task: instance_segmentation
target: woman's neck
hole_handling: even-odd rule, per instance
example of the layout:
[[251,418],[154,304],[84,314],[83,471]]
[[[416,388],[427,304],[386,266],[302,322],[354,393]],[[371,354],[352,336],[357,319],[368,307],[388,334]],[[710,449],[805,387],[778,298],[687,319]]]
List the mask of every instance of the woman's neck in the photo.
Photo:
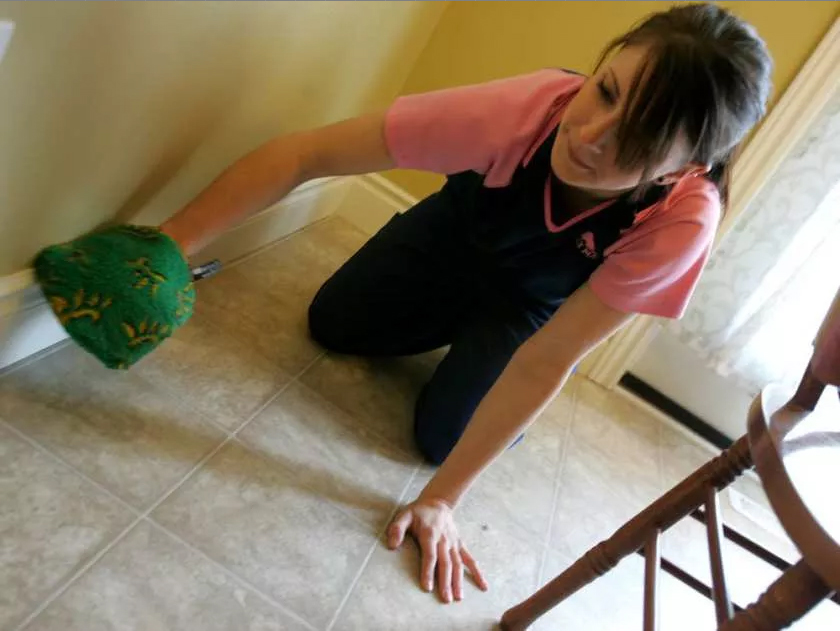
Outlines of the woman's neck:
[[577,214],[585,211],[595,206],[619,197],[629,191],[602,191],[582,188],[567,184],[558,178],[555,178],[559,185],[560,201],[564,208],[571,214]]

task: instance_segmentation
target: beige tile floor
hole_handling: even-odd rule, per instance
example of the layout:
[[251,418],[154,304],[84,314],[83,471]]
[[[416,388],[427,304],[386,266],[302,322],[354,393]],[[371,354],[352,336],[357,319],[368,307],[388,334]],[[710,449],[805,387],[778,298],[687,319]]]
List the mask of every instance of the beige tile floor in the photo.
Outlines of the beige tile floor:
[[[318,286],[365,238],[340,218],[315,225],[202,284],[196,318],[161,349],[127,373],[109,372],[70,345],[0,376],[0,630],[193,630],[489,630],[505,609],[523,598],[713,453],[626,398],[577,377],[518,445],[484,475],[460,509],[460,527],[492,583],[489,594],[470,589],[464,602],[446,607],[417,588],[418,557],[413,543],[397,554],[381,545],[382,532],[399,503],[413,498],[431,474],[412,450],[410,431],[412,399],[433,368],[437,355],[377,362],[324,355],[306,336],[305,307]],[[640,629],[641,559],[631,558],[543,618],[537,629]],[[713,629],[711,605],[674,581],[666,581],[662,614],[665,630]],[[666,553],[701,575],[708,574],[702,529],[687,523],[667,535]],[[728,547],[733,592],[742,603],[754,597],[774,573]],[[725,503],[726,516],[787,557],[795,554],[769,521],[764,529]],[[840,628],[838,609],[826,604],[796,627],[803,629]],[[739,497],[753,498],[760,518],[762,494],[756,482],[744,478],[738,485]]]

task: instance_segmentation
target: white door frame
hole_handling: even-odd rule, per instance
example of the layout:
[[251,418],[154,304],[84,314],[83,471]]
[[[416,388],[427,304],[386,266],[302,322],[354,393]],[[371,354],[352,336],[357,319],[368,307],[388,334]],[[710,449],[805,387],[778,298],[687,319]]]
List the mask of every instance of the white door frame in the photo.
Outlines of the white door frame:
[[[733,167],[732,187],[730,193],[730,202],[717,234],[715,244],[732,228],[740,215],[789,153],[827,103],[840,83],[840,17],[834,23],[761,126]],[[637,316],[633,322],[597,349],[581,364],[580,372],[605,387],[614,388],[622,377],[644,351],[659,329],[656,319],[650,316]]]

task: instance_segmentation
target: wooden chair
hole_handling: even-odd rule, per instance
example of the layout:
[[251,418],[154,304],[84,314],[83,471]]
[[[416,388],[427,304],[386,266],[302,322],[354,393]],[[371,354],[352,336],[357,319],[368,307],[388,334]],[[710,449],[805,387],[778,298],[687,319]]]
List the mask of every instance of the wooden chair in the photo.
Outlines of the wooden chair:
[[[792,624],[822,600],[831,596],[840,605],[840,599],[832,593],[840,588],[840,509],[836,508],[835,480],[840,476],[840,402],[836,396],[840,382],[840,290],[816,337],[812,358],[792,398],[777,387],[769,386],[755,399],[749,413],[748,432],[727,449],[670,490],[526,600],[505,612],[501,624],[502,631],[521,631],[584,586],[611,569],[623,558],[637,551],[645,556],[644,631],[657,630],[657,593],[660,568],[713,600],[719,631],[774,631]],[[802,559],[792,566],[721,522],[717,493],[754,464],[772,506],[787,533],[802,554]],[[742,609],[734,605],[728,596],[721,551],[724,536],[784,572],[752,605]],[[706,523],[713,586],[709,587],[660,555],[660,534],[688,515]]]

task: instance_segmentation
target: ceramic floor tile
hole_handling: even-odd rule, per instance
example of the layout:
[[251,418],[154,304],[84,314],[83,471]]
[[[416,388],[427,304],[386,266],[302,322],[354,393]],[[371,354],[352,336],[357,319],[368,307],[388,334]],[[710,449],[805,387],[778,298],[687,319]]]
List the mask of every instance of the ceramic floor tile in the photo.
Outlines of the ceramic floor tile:
[[612,393],[588,380],[581,380],[578,386],[574,420],[571,432],[573,440],[580,445],[588,445],[606,456],[604,462],[620,465],[624,478],[633,478],[661,486],[659,446],[661,422],[616,393]]
[[200,629],[204,631],[304,631],[310,628],[265,600],[215,564],[148,522],[141,522],[91,569],[77,581],[27,627],[27,631],[181,631],[185,629]]
[[69,346],[0,379],[0,415],[8,422],[137,508],[144,508],[154,502],[225,438],[222,431],[187,408],[180,406],[178,399],[154,388],[143,379],[129,372],[107,370],[77,348]]
[[477,589],[469,580],[465,581],[464,598],[461,602],[442,604],[435,595],[423,592],[419,587],[419,555],[416,545],[410,541],[399,551],[393,552],[381,547],[376,550],[349,598],[334,628],[338,631],[387,631],[399,629],[433,629],[437,631],[492,631],[506,609],[529,595],[534,590],[543,548],[518,535],[498,528],[487,527],[482,518],[466,511],[459,514],[459,528],[461,535],[484,573],[490,588],[486,593]]
[[415,453],[412,428],[414,406],[418,394],[433,373],[441,353],[431,353],[414,357],[394,359],[369,359],[328,355],[321,359],[301,377],[301,381],[322,395],[354,418],[362,426],[372,430],[408,452]]
[[497,515],[503,514],[505,519],[513,521],[522,527],[533,541],[544,542],[547,534],[552,513],[557,473],[563,451],[562,446],[567,437],[568,425],[562,421],[568,416],[559,409],[565,406],[563,401],[555,402],[555,407],[543,414],[528,430],[522,441],[501,455],[479,478],[464,500],[464,506],[469,507],[477,513]]
[[573,417],[580,384],[584,379],[578,376],[572,375],[556,397],[543,412],[541,417],[549,418],[555,423],[567,427],[571,424]]
[[135,517],[128,509],[0,425],[0,629],[11,629],[67,580],[126,527]]
[[233,431],[249,418],[259,407],[283,385],[290,380],[290,376],[264,357],[254,348],[244,344],[226,331],[213,326],[204,318],[197,316],[180,329],[156,351],[142,360],[132,371],[142,376],[155,385],[179,397],[184,404],[196,410],[229,431]]
[[196,309],[242,343],[257,350],[279,367],[294,375],[305,367],[322,351],[308,336],[307,313],[310,302],[320,286],[365,240],[364,235],[350,224],[339,218],[331,218],[309,227],[214,277],[197,284],[198,297]]
[[[367,428],[413,454],[412,424],[414,401],[423,384],[431,377],[435,366],[445,353],[441,350],[414,357],[389,360],[371,360],[327,355],[303,375],[300,379],[349,414],[360,429]],[[489,508],[497,517],[501,515],[518,522],[528,535],[543,541],[551,512],[555,475],[568,425],[571,421],[578,378],[573,378],[557,398],[526,433],[524,440],[500,458],[478,481],[465,501],[476,506]],[[418,479],[418,492],[435,470],[428,468]],[[417,496],[409,494],[407,501]]]
[[[445,606],[418,588],[419,555],[411,541],[398,553],[389,552],[377,537],[409,480],[403,499],[413,501],[435,470],[419,464],[411,432],[415,398],[444,351],[413,358],[373,361],[325,355],[307,336],[306,311],[318,288],[366,239],[346,221],[334,217],[310,227],[198,285],[197,315],[190,324],[129,373],[108,371],[71,347],[0,378],[0,417],[136,507],[147,507],[210,451],[295,375],[310,368],[155,510],[152,517],[191,545],[185,545],[151,522],[143,521],[32,621],[29,630],[215,629],[280,630],[325,629],[344,601],[334,628],[340,631],[412,629],[492,629],[504,611],[521,600],[714,454],[621,396],[575,376],[518,445],[483,474],[457,511],[460,533],[491,582],[489,594],[468,587],[465,602]],[[13,628],[131,522],[132,512],[0,425],[0,628]],[[541,619],[535,629],[629,629],[641,626],[642,560],[635,555]],[[767,502],[754,479],[742,478],[720,499],[725,519],[788,559],[796,554],[765,513]],[[687,631],[713,628],[712,605],[665,576],[661,629]],[[664,553],[707,579],[708,560],[702,528],[685,521],[665,536]],[[773,578],[774,572],[726,546],[727,575],[738,602],[751,600]],[[840,628],[840,608],[827,602],[793,628],[805,630]]]
[[234,442],[227,445],[204,465],[199,471],[154,511],[153,518],[272,598],[319,628],[323,628],[335,611],[376,540],[376,534],[367,526],[341,511],[307,486],[303,486],[294,472],[267,455],[254,452]]
[[[506,452],[481,475],[464,499],[459,509],[481,518],[485,527],[493,526],[506,528],[533,542],[545,542],[554,498],[556,474],[563,454],[574,403],[575,384],[573,380],[564,391],[542,414],[527,431],[522,441]],[[406,493],[406,502],[414,500],[436,472],[436,467],[423,465]]]
[[659,483],[646,477],[641,478],[635,475],[636,468],[626,464],[626,459],[618,460],[610,459],[601,451],[586,442],[581,442],[572,437],[566,448],[566,457],[561,470],[551,543],[554,549],[571,558],[576,558],[598,542],[610,536],[617,529],[660,495]]
[[394,447],[304,385],[297,383],[285,391],[238,435],[239,439],[256,450],[261,450],[294,472],[298,479],[367,523],[374,529],[383,527],[399,500],[402,492],[420,462],[418,458]]
[[693,440],[685,436],[680,432],[663,424],[660,437],[660,449],[663,477],[663,483],[666,488],[670,488],[678,483],[716,456],[722,451],[699,440]]
[[[534,631],[552,631],[562,629],[574,630],[595,629],[599,631],[628,631],[642,628],[644,560],[636,554],[622,561],[611,571],[584,587],[551,610],[533,625]],[[543,584],[563,572],[572,562],[571,558],[551,552],[546,561]]]
[[292,287],[297,293],[314,295],[323,283],[365,243],[368,237],[353,225],[338,216],[319,222],[264,250],[257,255],[249,258],[237,267],[248,279],[270,292],[287,293]]
[[[244,346],[256,350],[274,365],[290,374],[297,374],[315,359],[322,351],[308,336],[307,309],[312,297],[309,292],[302,294],[291,289],[285,294],[270,292],[245,276],[240,268],[234,267],[197,284],[196,313],[210,321],[222,331],[235,339]],[[306,270],[302,269],[298,273],[305,274]]]

